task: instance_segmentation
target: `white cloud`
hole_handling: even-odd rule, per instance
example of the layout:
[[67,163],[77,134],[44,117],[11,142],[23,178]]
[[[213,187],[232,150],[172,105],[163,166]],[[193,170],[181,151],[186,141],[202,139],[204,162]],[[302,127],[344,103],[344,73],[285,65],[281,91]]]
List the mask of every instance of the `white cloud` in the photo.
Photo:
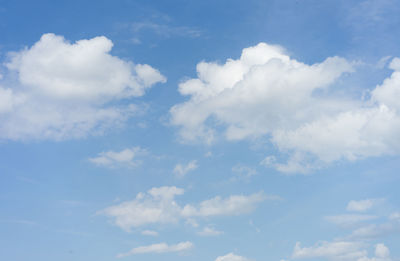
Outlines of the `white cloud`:
[[135,159],[140,155],[143,155],[147,151],[139,147],[134,147],[132,148],[128,148],[118,152],[113,151],[101,152],[98,156],[93,158],[89,158],[89,161],[97,165],[101,166],[114,167],[122,165],[130,166],[134,166],[139,165],[140,161]]
[[5,77],[8,87],[0,87],[0,119],[2,123],[0,127],[0,138],[16,140],[27,139],[61,139],[81,137],[91,134],[102,133],[106,128],[119,126],[141,108],[133,104],[121,105],[110,105],[120,100],[144,95],[146,89],[159,82],[167,81],[157,70],[148,65],[134,64],[123,60],[110,54],[113,44],[110,40],[102,36],[70,43],[61,36],[50,34],[44,34],[39,41],[32,46],[21,51],[8,54],[9,60],[5,65],[8,71]]
[[130,231],[131,227],[137,227],[148,224],[157,223],[173,223],[178,221],[180,217],[181,208],[174,200],[175,195],[182,195],[185,190],[174,187],[161,187],[159,188],[152,188],[146,193],[139,193],[134,200],[124,202],[115,206],[109,207],[98,213],[115,218],[115,224],[126,231]]
[[[257,204],[267,199],[268,198],[264,193],[260,192],[248,196],[242,195],[234,195],[224,199],[219,196],[213,198],[208,200],[202,201],[197,207],[189,204],[184,207],[182,211],[182,215],[188,217],[193,217],[200,216],[198,217],[220,216],[238,215],[248,213],[254,210]],[[271,199],[278,199],[275,197],[268,197]]]
[[196,160],[192,160],[185,165],[186,164],[178,164],[174,167],[173,172],[176,176],[181,178],[185,176],[188,172],[192,171],[198,168],[198,165]]
[[203,228],[204,229],[196,234],[198,234],[202,236],[217,236],[223,234],[223,231],[219,231],[215,229],[212,227],[207,226]]
[[229,254],[222,256],[217,257],[215,261],[248,261],[250,260],[246,258],[241,256],[236,255],[232,253],[229,253]]
[[233,195],[224,199],[218,196],[214,198],[200,202],[198,206],[189,204],[182,206],[175,201],[175,196],[183,195],[184,190],[176,187],[151,188],[147,193],[139,193],[134,200],[123,202],[117,205],[109,207],[97,213],[102,214],[115,219],[114,223],[124,230],[129,232],[132,227],[137,227],[152,224],[158,224],[175,223],[182,219],[190,220],[197,217],[227,216],[245,214],[254,210],[257,204],[265,200],[269,199],[273,200],[278,198],[273,196],[268,197],[261,192],[247,196],[243,195]]
[[336,242],[322,242],[315,245],[311,247],[301,247],[300,243],[297,242],[292,255],[292,259],[300,259],[315,258],[327,260],[332,260],[337,261],[341,260],[346,261],[390,261],[389,250],[384,244],[377,244],[375,247],[375,257],[368,258],[368,252],[364,243],[349,241],[340,241]]
[[128,256],[139,254],[158,253],[179,252],[185,251],[190,249],[194,247],[192,243],[187,241],[188,242],[182,242],[175,245],[169,245],[165,243],[154,244],[152,245],[146,246],[142,246],[134,248],[130,251],[126,253],[119,254],[118,253],[117,258],[129,257]]
[[366,200],[362,200],[356,201],[358,200],[352,200],[348,203],[347,208],[348,211],[363,212],[364,212],[370,209],[378,204],[382,202],[382,199],[364,199]]
[[322,89],[333,83],[342,73],[352,71],[352,66],[345,60],[337,57],[329,58],[321,64],[307,65],[289,58],[281,47],[261,43],[256,46],[245,48],[239,60],[228,59],[224,65],[202,62],[197,65],[198,78],[185,81],[179,85],[179,92],[183,95],[190,96],[190,100],[182,104],[176,105],[171,109],[172,123],[181,127],[181,136],[187,140],[193,140],[199,137],[212,142],[215,130],[204,122],[211,117],[226,127],[225,138],[235,140],[250,137],[256,137],[269,134],[277,128],[295,126],[304,121],[319,115],[321,109],[335,111],[331,100],[325,99],[323,103],[318,99],[311,97],[312,92],[317,89]]
[[149,236],[158,236],[158,232],[156,231],[149,230],[145,230],[141,232],[142,235]]
[[337,57],[331,57],[318,64],[308,65],[290,58],[281,47],[261,43],[256,46],[244,49],[240,58],[236,60],[228,59],[225,64],[201,62],[197,66],[197,78],[184,81],[179,86],[179,93],[190,97],[186,102],[173,106],[170,111],[172,124],[180,127],[180,135],[184,141],[195,141],[201,139],[209,144],[220,135],[217,129],[223,129],[225,138],[229,140],[238,140],[262,137],[270,137],[270,141],[284,155],[289,156],[285,162],[279,162],[273,157],[268,157],[262,164],[275,168],[284,173],[306,173],[340,160],[357,160],[375,156],[400,154],[400,120],[398,100],[400,99],[400,58],[393,59],[389,67],[395,72],[372,92],[370,100],[354,99],[344,94],[336,95],[335,83],[342,75],[353,71],[353,65],[344,59]]

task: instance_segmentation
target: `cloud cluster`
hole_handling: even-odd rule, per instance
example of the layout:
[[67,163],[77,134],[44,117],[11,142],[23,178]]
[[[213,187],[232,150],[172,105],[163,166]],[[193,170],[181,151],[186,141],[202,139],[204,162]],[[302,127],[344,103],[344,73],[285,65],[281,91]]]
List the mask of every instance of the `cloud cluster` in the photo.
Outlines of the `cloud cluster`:
[[129,231],[134,227],[138,227],[151,224],[158,224],[175,223],[182,219],[189,220],[195,218],[219,216],[229,216],[245,214],[254,210],[258,203],[268,199],[274,199],[277,197],[269,197],[261,192],[253,194],[247,196],[243,195],[234,195],[226,198],[222,198],[218,196],[201,202],[197,205],[189,204],[182,206],[175,201],[175,196],[183,195],[184,190],[176,187],[160,187],[151,189],[146,193],[139,193],[134,200],[125,202],[114,206],[109,207],[99,212],[99,213],[115,219],[115,224],[124,230]]
[[172,124],[180,127],[180,135],[184,141],[194,141],[200,139],[210,144],[220,133],[216,129],[223,129],[225,139],[236,140],[269,137],[271,142],[281,152],[288,155],[288,161],[281,163],[273,156],[268,157],[261,163],[283,172],[290,173],[305,173],[330,163],[341,160],[354,160],[400,152],[400,140],[398,136],[400,128],[399,106],[397,101],[400,97],[400,59],[396,58],[392,60],[389,66],[394,71],[392,75],[372,91],[369,99],[356,100],[344,95],[335,95],[335,84],[341,76],[354,70],[354,65],[343,58],[331,57],[320,63],[307,65],[289,57],[281,47],[262,43],[255,46],[243,49],[242,56],[238,60],[228,59],[225,64],[202,62],[197,65],[197,78],[186,80],[179,85],[179,93],[190,97],[186,102],[173,106],[170,111]]
[[[340,226],[351,229],[351,232],[348,236],[337,238],[333,241],[321,241],[309,247],[302,247],[300,242],[296,243],[291,259],[310,259],[347,261],[391,261],[389,248],[382,243],[374,244],[375,254],[373,257],[368,257],[368,250],[371,246],[371,239],[378,240],[382,240],[384,236],[391,234],[400,233],[400,220],[397,212],[388,215],[384,216],[361,214],[348,214],[324,217],[326,220]],[[351,200],[347,206],[347,211],[352,211],[365,212],[373,207],[384,203],[385,199],[366,199],[364,200]]]
[[61,139],[81,137],[94,133],[100,133],[109,127],[114,127],[120,125],[140,109],[135,104],[116,105],[116,101],[144,95],[145,90],[157,83],[166,81],[165,77],[160,74],[157,70],[146,64],[133,64],[110,54],[113,44],[110,40],[102,36],[70,43],[61,36],[50,34],[45,34],[34,45],[21,51],[8,54],[8,61],[4,64],[6,68],[6,73],[0,84],[0,139],[22,140],[27,139]]

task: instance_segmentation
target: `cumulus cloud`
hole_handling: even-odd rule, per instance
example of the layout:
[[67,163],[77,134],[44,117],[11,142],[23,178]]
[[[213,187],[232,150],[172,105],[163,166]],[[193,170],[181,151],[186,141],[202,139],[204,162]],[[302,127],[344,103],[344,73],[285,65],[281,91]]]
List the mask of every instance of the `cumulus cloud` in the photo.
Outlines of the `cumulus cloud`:
[[232,253],[229,253],[229,254],[222,256],[217,257],[215,261],[248,261],[250,260],[246,258],[241,256],[236,255]]
[[188,241],[186,242],[182,242],[175,245],[169,245],[165,243],[154,244],[147,246],[142,246],[134,248],[128,252],[126,253],[119,254],[118,253],[117,258],[129,257],[128,256],[139,254],[156,253],[178,252],[180,252],[188,250],[192,248],[193,248],[193,243],[192,243]]
[[391,261],[389,250],[384,244],[380,243],[375,246],[375,257],[368,258],[368,252],[364,243],[349,241],[339,241],[337,242],[322,242],[310,247],[301,247],[301,245],[298,241],[296,244],[292,255],[292,259],[299,259],[316,258],[325,260],[362,261]]
[[186,80],[179,85],[179,93],[190,97],[186,102],[173,106],[170,111],[172,124],[178,126],[181,138],[185,141],[201,140],[210,143],[221,134],[217,129],[224,129],[223,136],[229,140],[238,140],[262,137],[269,137],[271,142],[284,155],[289,156],[285,162],[279,162],[275,157],[268,157],[263,164],[287,173],[306,173],[340,160],[347,160],[351,161],[376,156],[396,154],[400,152],[400,140],[398,136],[400,128],[399,106],[396,101],[400,98],[400,59],[396,58],[392,60],[389,66],[394,72],[388,79],[371,91],[371,97],[365,100],[335,95],[335,84],[342,75],[354,71],[354,65],[343,58],[331,57],[320,63],[308,65],[289,57],[281,47],[261,43],[255,46],[243,49],[242,54],[238,60],[228,59],[225,64],[202,62],[197,65],[197,78]]
[[135,166],[139,164],[140,164],[140,160],[136,160],[137,156],[142,155],[147,151],[139,147],[134,147],[132,148],[128,148],[118,152],[112,151],[103,152],[99,153],[97,157],[91,158],[89,158],[89,161],[99,166],[113,167],[126,165],[127,166]]
[[198,165],[196,160],[192,160],[186,164],[178,164],[174,167],[173,172],[176,176],[181,178],[185,176],[188,172],[192,171],[198,168]]
[[157,70],[146,64],[133,64],[110,54],[113,44],[110,40],[103,36],[78,41],[71,43],[62,37],[52,34],[45,34],[34,45],[18,52],[8,53],[8,62],[5,62],[6,72],[3,83],[0,87],[0,119],[3,123],[0,127],[0,138],[16,140],[29,139],[63,139],[80,137],[95,133],[100,133],[108,128],[120,125],[142,108],[130,103],[123,105],[115,105],[117,101],[144,95],[146,89],[157,83],[166,81],[165,77],[160,74]]
[[132,227],[137,227],[152,224],[158,224],[175,223],[183,219],[190,220],[197,217],[228,216],[245,214],[253,211],[258,203],[268,199],[274,200],[277,197],[269,197],[261,192],[253,194],[247,196],[243,195],[234,195],[227,198],[222,198],[218,196],[201,202],[197,205],[187,204],[183,206],[179,205],[175,200],[175,196],[183,195],[184,190],[176,187],[160,187],[151,189],[146,193],[139,193],[134,200],[123,202],[117,205],[109,207],[97,213],[102,214],[115,219],[114,224],[126,231],[130,231]]

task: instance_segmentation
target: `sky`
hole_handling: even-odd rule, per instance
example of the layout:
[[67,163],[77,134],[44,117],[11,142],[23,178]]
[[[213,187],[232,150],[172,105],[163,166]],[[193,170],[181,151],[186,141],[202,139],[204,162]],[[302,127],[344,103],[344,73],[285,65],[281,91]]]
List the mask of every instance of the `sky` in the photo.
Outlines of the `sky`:
[[214,0],[192,1],[184,0],[52,1],[0,0],[0,259],[14,261],[38,260],[47,261],[173,260],[214,261],[400,261],[400,175],[400,33],[400,2],[395,0]]

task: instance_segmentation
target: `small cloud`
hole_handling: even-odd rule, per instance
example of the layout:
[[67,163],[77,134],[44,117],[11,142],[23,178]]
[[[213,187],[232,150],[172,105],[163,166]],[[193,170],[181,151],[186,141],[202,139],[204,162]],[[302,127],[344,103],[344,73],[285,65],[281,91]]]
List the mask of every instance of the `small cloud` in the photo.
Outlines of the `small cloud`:
[[148,21],[143,21],[139,22],[136,22],[129,25],[134,33],[139,33],[143,31],[150,31],[158,35],[163,37],[168,38],[175,36],[182,37],[197,38],[201,36],[202,32],[197,29],[185,26],[175,26],[165,23],[160,23]]
[[158,232],[156,231],[149,230],[145,230],[141,232],[142,235],[149,236],[158,236]]
[[384,200],[382,199],[367,199],[363,200],[351,200],[348,204],[346,209],[349,211],[360,212],[364,212],[379,204]]
[[154,244],[146,246],[142,246],[134,248],[128,252],[126,253],[118,254],[117,257],[118,258],[128,257],[129,256],[138,254],[155,253],[180,252],[185,251],[190,249],[193,248],[193,244],[191,242],[187,241],[188,242],[182,242],[175,245],[169,245],[165,243]]
[[147,151],[139,147],[134,147],[132,148],[128,148],[118,152],[112,151],[103,152],[99,153],[97,157],[91,158],[89,158],[89,161],[99,166],[111,167],[115,167],[123,165],[127,166],[132,167],[139,165],[141,162],[140,160],[136,160],[136,158],[140,155],[146,154]]
[[196,160],[192,160],[185,165],[186,164],[177,164],[174,168],[173,172],[176,176],[180,178],[184,177],[187,173],[194,170],[198,168],[197,162]]
[[257,173],[258,172],[254,169],[246,166],[241,165],[237,165],[233,167],[232,166],[232,170],[235,174],[235,176],[231,178],[231,181],[243,180],[249,180],[251,177],[256,175]]
[[209,151],[205,153],[204,157],[209,158],[213,156],[213,153],[210,151]]
[[215,261],[248,261],[250,260],[246,258],[241,256],[236,255],[232,253],[229,253],[229,254],[222,256],[217,257]]
[[214,229],[213,227],[207,227],[209,226],[205,227],[204,227],[202,231],[201,231],[196,234],[203,236],[217,236],[223,234],[223,231],[219,231]]

